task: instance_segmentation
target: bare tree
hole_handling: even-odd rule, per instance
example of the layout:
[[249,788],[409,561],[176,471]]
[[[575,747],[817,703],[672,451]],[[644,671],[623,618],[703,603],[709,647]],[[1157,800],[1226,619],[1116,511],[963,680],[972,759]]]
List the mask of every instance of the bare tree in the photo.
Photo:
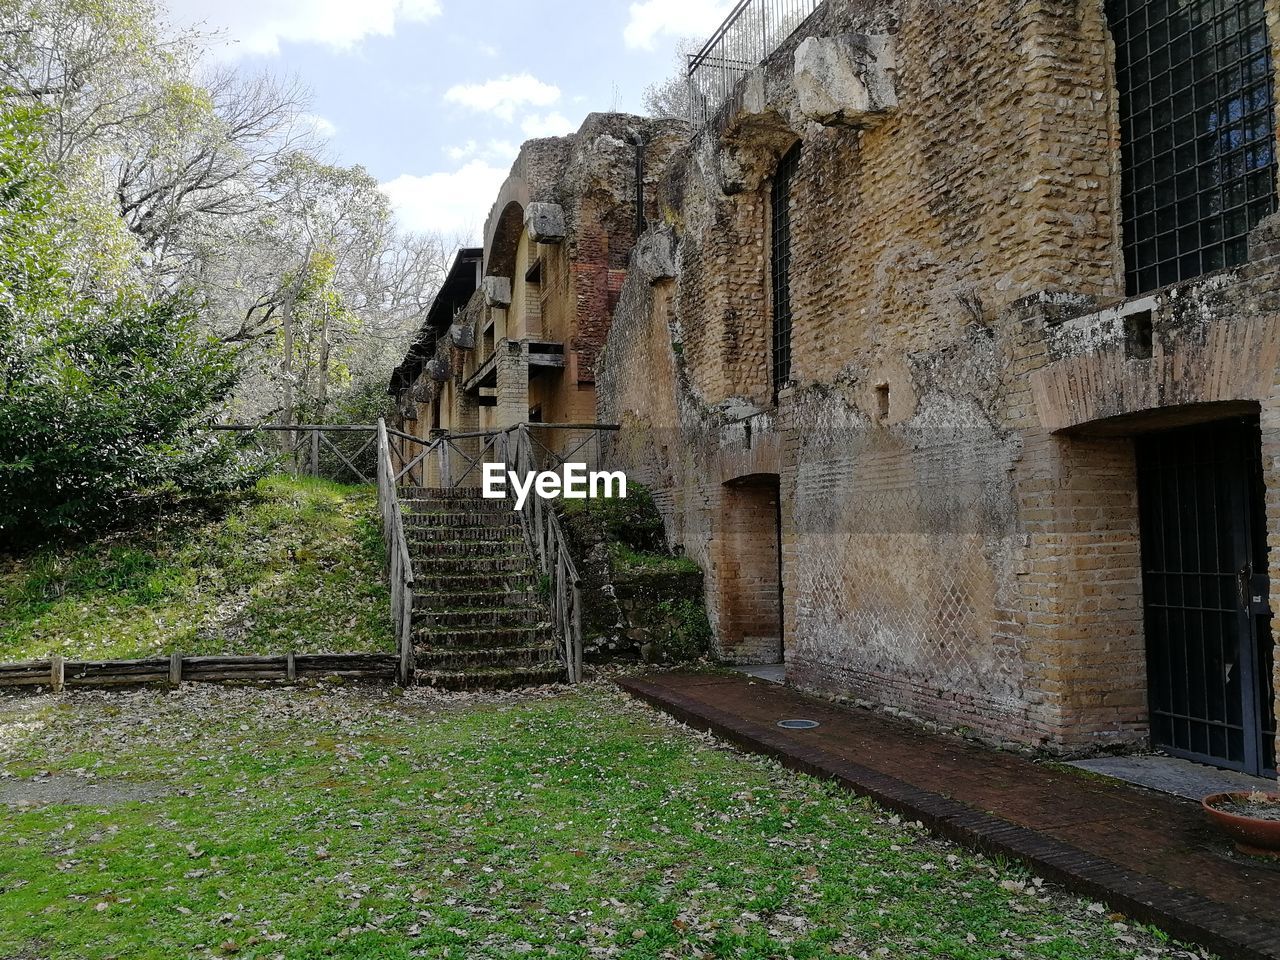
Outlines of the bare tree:
[[268,184],[285,156],[314,150],[314,130],[301,119],[309,103],[309,93],[295,81],[279,82],[267,74],[244,75],[224,70],[211,74],[202,87],[203,95],[180,116],[166,116],[164,130],[138,129],[134,137],[104,161],[126,226],[138,237],[157,280],[183,275],[191,261],[226,240],[222,220],[257,216],[266,205]]

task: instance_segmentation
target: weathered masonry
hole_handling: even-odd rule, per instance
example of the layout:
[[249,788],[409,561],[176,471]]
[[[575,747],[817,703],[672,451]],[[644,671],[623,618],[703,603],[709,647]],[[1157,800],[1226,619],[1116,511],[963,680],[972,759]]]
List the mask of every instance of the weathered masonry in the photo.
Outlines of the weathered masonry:
[[618,114],[590,114],[577,134],[534,140],[524,144],[485,222],[483,248],[461,250],[405,360],[392,377],[390,392],[397,397],[401,429],[425,439],[438,432],[463,433],[507,427],[520,423],[589,423],[595,420],[594,366],[617,300],[634,242],[644,223],[657,215],[652,189],[644,190],[645,179],[655,180],[672,151],[684,138],[682,124]]
[[1271,583],[1280,581],[1280,233],[1276,217],[1275,43],[1280,42],[1280,0],[953,0],[827,0],[755,68],[741,72],[722,104],[696,104],[707,119],[656,188],[662,216],[639,240],[597,371],[600,420],[622,424],[612,462],[655,490],[672,538],[703,566],[720,655],[733,661],[784,660],[791,683],[971,730],[986,739],[1072,752],[1147,745],[1253,773],[1276,767]]

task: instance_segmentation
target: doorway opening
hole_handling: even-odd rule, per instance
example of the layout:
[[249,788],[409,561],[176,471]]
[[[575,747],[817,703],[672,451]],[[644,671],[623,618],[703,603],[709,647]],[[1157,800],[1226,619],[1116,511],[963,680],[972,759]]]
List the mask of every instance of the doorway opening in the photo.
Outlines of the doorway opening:
[[1276,726],[1274,710],[1273,658],[1260,430],[1257,415],[1209,422],[1141,435],[1136,441],[1149,708],[1153,746],[1173,755],[1255,775],[1274,775]]
[[722,493],[721,529],[723,533],[719,567],[721,653],[724,658],[741,663],[783,663],[783,616],[781,532],[779,477],[775,474],[754,474],[725,483]]

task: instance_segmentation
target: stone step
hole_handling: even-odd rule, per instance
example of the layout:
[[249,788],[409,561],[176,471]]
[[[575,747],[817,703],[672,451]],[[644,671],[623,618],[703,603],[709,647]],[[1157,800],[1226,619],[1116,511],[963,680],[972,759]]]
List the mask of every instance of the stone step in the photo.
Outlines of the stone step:
[[435,605],[435,598],[454,594],[470,596],[483,593],[515,593],[525,594],[537,590],[539,578],[533,569],[510,571],[463,570],[449,571],[414,566],[414,582],[415,608],[421,597],[424,605]]
[[529,557],[528,550],[522,539],[514,540],[505,539],[496,541],[474,540],[436,539],[427,538],[418,540],[410,540],[408,544],[411,556],[414,561],[440,558],[459,557],[471,557],[480,558],[520,556],[527,561]]
[[[473,502],[490,505],[507,503],[507,498],[498,499],[484,498],[481,486],[459,487],[446,489],[403,486],[397,491],[402,501],[420,500],[440,502]],[[509,502],[506,509],[510,509]]]
[[555,659],[555,647],[549,644],[543,644],[538,646],[465,648],[424,648],[415,650],[416,669],[420,671],[472,671],[487,667],[504,667],[515,668],[548,663]]
[[445,590],[432,592],[415,592],[414,597],[414,612],[445,612],[462,609],[527,607],[540,604],[543,599],[532,585],[524,588],[512,589],[499,588],[466,592]]
[[502,555],[486,555],[475,553],[456,555],[411,555],[414,576],[416,581],[418,577],[429,578],[435,576],[501,574],[533,574],[532,561],[524,551]]
[[413,625],[424,629],[449,630],[494,627],[498,628],[540,625],[546,621],[547,615],[543,608],[533,606],[487,607],[435,610],[414,610]]
[[417,627],[412,633],[413,645],[427,649],[456,648],[474,649],[498,647],[520,647],[541,645],[547,642],[550,632],[549,625],[533,624],[510,627],[463,628],[442,630]]
[[460,511],[425,510],[413,512],[403,512],[403,518],[406,532],[417,530],[437,530],[442,527],[485,528],[503,529],[510,528],[520,529],[520,515],[510,511],[497,512],[464,510]]
[[402,501],[402,513],[406,516],[448,516],[459,514],[490,518],[505,518],[518,522],[521,514],[514,510],[511,502],[499,500],[474,500],[468,499],[453,501],[418,500]]
[[406,538],[409,545],[443,542],[500,542],[520,545],[524,548],[525,542],[522,529],[517,525],[466,526],[451,525],[446,527],[414,526],[406,527]]
[[415,675],[418,683],[440,689],[457,691],[481,689],[512,689],[523,686],[540,685],[561,682],[566,679],[565,667],[557,661],[520,667],[490,667],[462,670],[432,669],[418,670]]

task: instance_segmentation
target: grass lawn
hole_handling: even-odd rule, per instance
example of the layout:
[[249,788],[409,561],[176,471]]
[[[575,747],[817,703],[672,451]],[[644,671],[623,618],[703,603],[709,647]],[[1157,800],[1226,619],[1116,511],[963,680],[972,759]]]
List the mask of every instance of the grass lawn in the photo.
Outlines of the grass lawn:
[[370,487],[349,487],[306,478],[272,477],[233,500],[218,518],[178,514],[147,530],[115,535],[78,548],[0,559],[0,662],[40,658],[56,653],[75,659],[134,658],[180,651],[186,654],[265,654],[391,650],[394,646],[389,619],[387,590],[382,581],[382,543],[377,521],[376,491]]
[[473,696],[329,686],[265,690],[189,685],[177,690],[0,699],[0,958],[335,957],[368,958],[449,957],[745,957],[1147,958],[1191,955],[1158,935],[1005,867],[945,843],[834,787],[716,745],[627,700],[611,686],[589,684],[568,690]]

